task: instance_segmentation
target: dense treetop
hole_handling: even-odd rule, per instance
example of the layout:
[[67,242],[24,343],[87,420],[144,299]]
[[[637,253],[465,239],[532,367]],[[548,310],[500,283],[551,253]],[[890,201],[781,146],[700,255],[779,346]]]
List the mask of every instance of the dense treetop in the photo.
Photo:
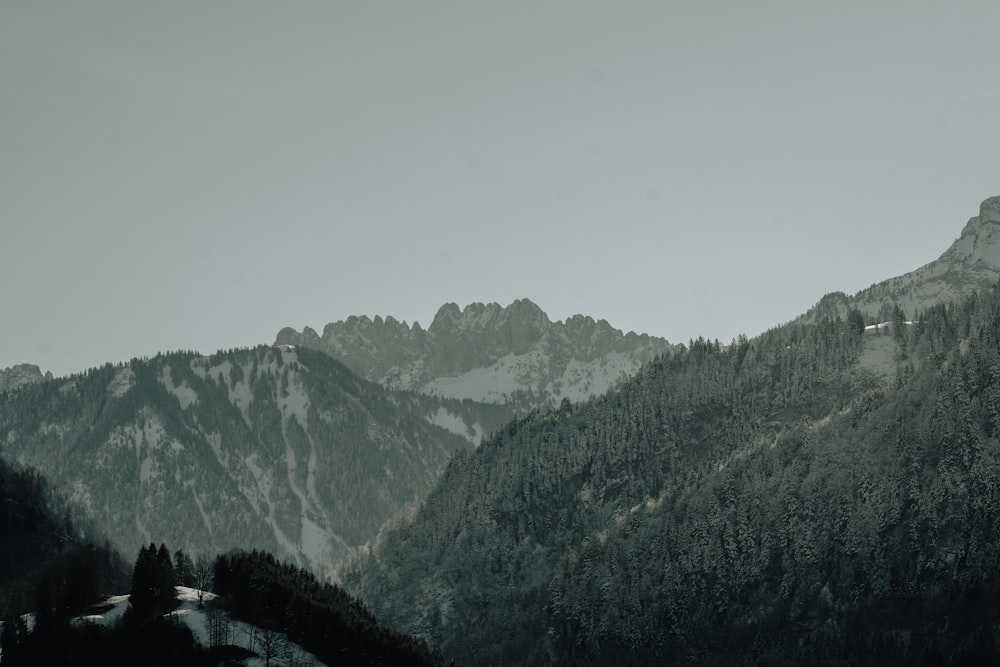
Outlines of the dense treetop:
[[[404,631],[416,633],[464,664],[632,661],[637,664],[684,660],[722,664],[798,664],[810,660],[893,662],[973,661],[996,653],[992,638],[998,617],[995,593],[1000,466],[1000,294],[994,290],[908,316],[897,310],[888,329],[864,334],[861,315],[788,325],[728,346],[700,339],[646,366],[639,376],[597,400],[534,414],[509,425],[476,452],[456,457],[412,525],[394,531],[344,581],[381,616]],[[877,372],[888,349],[890,374]]]

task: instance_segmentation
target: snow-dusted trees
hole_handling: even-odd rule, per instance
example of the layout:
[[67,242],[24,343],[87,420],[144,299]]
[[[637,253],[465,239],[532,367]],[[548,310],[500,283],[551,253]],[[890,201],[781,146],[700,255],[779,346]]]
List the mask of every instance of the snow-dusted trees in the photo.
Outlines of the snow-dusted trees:
[[[449,656],[468,664],[555,662],[665,664],[685,662],[799,664],[816,660],[910,664],[938,659],[953,663],[993,662],[999,652],[992,629],[1000,625],[1000,587],[994,575],[1000,556],[1000,356],[1000,289],[955,306],[932,308],[886,337],[864,336],[861,313],[782,327],[725,348],[702,339],[643,368],[637,376],[601,398],[548,413],[535,413],[507,425],[467,457],[457,457],[413,523],[388,534],[361,569],[347,575],[346,584],[369,600],[381,618],[439,641]],[[891,367],[886,377],[870,372],[873,346]]]

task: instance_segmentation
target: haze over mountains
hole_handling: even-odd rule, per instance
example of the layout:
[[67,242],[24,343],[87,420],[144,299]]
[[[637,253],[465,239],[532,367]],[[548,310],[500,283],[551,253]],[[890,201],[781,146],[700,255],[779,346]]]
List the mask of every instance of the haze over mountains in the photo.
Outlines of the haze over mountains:
[[[444,305],[428,329],[387,318],[353,317],[316,331],[282,329],[273,346],[203,355],[177,352],[52,380],[30,365],[6,371],[0,397],[0,457],[39,469],[125,553],[156,539],[198,554],[256,546],[322,572],[358,554],[341,572],[346,586],[394,627],[441,647],[446,656],[470,664],[714,662],[795,664],[819,660],[870,663],[974,662],[1000,654],[1000,590],[997,586],[1000,446],[1000,197],[991,197],[939,259],[905,275],[884,281],[854,295],[829,294],[799,319],[731,345],[697,339],[679,347],[581,316],[554,323],[533,303]],[[893,325],[865,332],[876,321]]]

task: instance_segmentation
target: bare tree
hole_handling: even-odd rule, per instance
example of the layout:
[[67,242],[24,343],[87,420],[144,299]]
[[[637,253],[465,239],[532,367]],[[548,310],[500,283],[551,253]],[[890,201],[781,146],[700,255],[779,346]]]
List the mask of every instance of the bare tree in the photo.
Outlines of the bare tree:
[[265,667],[271,667],[272,661],[283,656],[287,657],[287,648],[288,642],[286,637],[281,633],[272,630],[264,629],[259,630],[259,640],[260,654],[265,662]]
[[198,556],[193,568],[193,573],[198,593],[198,604],[199,608],[203,607],[204,592],[212,587],[213,579],[213,565],[211,561],[202,556]]
[[247,647],[251,652],[255,651],[255,644],[257,633],[257,627],[251,624],[246,624],[243,629],[244,633],[247,637],[248,641],[248,645]]
[[217,606],[211,606],[208,612],[208,619],[209,639],[211,646],[218,646],[228,644],[230,639],[230,621],[228,612],[216,605]]

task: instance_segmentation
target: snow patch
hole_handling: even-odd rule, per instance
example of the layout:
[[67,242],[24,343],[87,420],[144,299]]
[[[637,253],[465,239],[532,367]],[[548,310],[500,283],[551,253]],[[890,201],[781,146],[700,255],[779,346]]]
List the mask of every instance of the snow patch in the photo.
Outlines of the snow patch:
[[331,560],[328,531],[310,519],[304,511],[301,520],[301,551],[314,567],[318,568]]
[[[572,402],[579,402],[605,393],[618,382],[636,373],[641,366],[640,362],[623,353],[615,351],[589,362],[582,362],[575,359],[571,360],[560,379],[548,388],[557,401],[567,398]],[[558,389],[554,386],[558,383]]]
[[196,505],[202,518],[204,524],[209,534],[213,534],[213,528],[211,519],[205,510],[198,493],[192,489],[192,494]]
[[[296,481],[296,474],[298,467],[298,461],[292,447],[286,444],[285,457],[289,488],[298,499],[301,507],[300,527],[300,548],[303,555],[316,567],[330,561],[329,534],[325,528],[313,520],[313,516],[321,517],[325,522],[329,521],[322,509],[322,505],[309,496],[308,491],[309,482],[307,474],[307,490],[300,489]],[[310,438],[310,446],[312,450],[312,443]]]
[[147,455],[145,459],[143,459],[140,465],[140,483],[143,484],[147,483],[153,476],[154,463],[151,457]]
[[197,393],[183,381],[180,385],[174,385],[169,364],[163,367],[160,379],[161,383],[173,394],[178,398],[182,409],[187,409],[198,401]]
[[614,351],[590,361],[570,360],[556,380],[546,382],[553,374],[553,362],[542,350],[536,349],[521,355],[507,354],[489,367],[477,368],[460,375],[435,379],[421,387],[420,392],[458,399],[466,398],[489,403],[505,403],[517,392],[536,392],[543,389],[557,403],[564,398],[577,402],[605,393],[618,382],[636,372],[642,365],[639,359],[624,352]]
[[108,386],[108,390],[112,397],[117,398],[122,398],[135,383],[135,376],[133,370],[129,365],[116,371],[114,376]]
[[[210,646],[209,619],[209,607],[217,602],[217,594],[181,586],[175,587],[179,606],[167,615],[170,619],[188,626],[197,642],[206,647]],[[123,616],[129,605],[129,595],[119,595],[107,599],[105,603],[112,606],[109,610],[101,614],[83,616],[73,619],[74,625],[93,624],[111,627]],[[263,631],[255,626],[230,618],[229,625],[229,643],[256,653],[259,649],[258,641]],[[297,665],[322,664],[315,656],[290,640],[282,633],[278,633],[282,640],[282,645],[287,645],[292,654],[282,657]],[[261,667],[265,665],[265,659],[259,655],[247,659],[244,664],[250,667]],[[33,627],[33,615],[30,620]],[[272,665],[276,662],[272,657]]]
[[257,465],[255,453],[246,459],[247,468],[251,471],[254,478],[263,503],[268,509],[265,516],[260,510],[260,504],[256,503],[249,493],[244,493],[254,507],[256,513],[264,519],[271,528],[277,542],[288,554],[296,554],[298,550],[295,545],[278,525],[274,518],[274,512],[269,500],[272,494],[273,484],[270,472],[266,472]]
[[439,407],[436,413],[428,418],[429,422],[443,429],[469,440],[477,447],[481,442],[483,435],[483,430],[479,424],[469,425],[459,416],[455,414],[443,407]]
[[288,373],[287,378],[287,391],[285,396],[279,396],[278,401],[279,407],[283,415],[291,415],[295,417],[303,429],[307,429],[307,412],[309,405],[309,397],[302,385],[301,378],[296,374]]
[[464,398],[491,403],[504,403],[516,392],[530,389],[533,379],[537,381],[542,375],[534,371],[540,361],[538,353],[533,352],[523,355],[508,354],[489,367],[476,368],[457,376],[438,378],[424,385],[420,391],[430,394],[453,398]]

